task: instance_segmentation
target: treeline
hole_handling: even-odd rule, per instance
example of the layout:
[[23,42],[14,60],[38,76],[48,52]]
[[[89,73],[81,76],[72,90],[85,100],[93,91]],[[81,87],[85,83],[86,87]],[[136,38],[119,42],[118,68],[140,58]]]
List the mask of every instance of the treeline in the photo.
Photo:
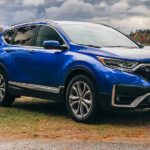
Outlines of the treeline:
[[148,29],[144,30],[136,30],[135,32],[131,32],[130,35],[130,37],[136,41],[141,43],[145,45],[150,45],[150,30]]
[[0,32],[3,31],[3,27],[0,27]]

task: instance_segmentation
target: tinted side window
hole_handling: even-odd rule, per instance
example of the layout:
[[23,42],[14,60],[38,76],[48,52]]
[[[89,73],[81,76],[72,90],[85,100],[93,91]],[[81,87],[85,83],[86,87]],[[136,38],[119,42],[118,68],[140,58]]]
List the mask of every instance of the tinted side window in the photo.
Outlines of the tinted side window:
[[3,37],[6,42],[6,43],[10,44],[10,43],[12,40],[13,36],[15,32],[15,30],[9,30],[8,32],[4,33]]
[[14,45],[19,45],[32,46],[33,44],[33,37],[36,31],[36,26],[25,26],[27,27],[22,27],[18,28],[18,29],[13,42]]
[[36,42],[36,46],[41,47],[43,47],[43,42],[49,40],[53,40],[58,41],[61,43],[59,44],[64,44],[64,42],[60,36],[53,28],[46,26],[41,26],[39,29],[39,30]]

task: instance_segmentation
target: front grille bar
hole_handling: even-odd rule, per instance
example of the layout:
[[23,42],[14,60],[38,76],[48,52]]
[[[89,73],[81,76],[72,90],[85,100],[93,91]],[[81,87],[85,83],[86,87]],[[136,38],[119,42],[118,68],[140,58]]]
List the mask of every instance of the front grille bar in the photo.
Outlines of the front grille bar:
[[114,89],[116,89],[116,85],[113,86],[112,95],[112,105],[113,107],[124,108],[134,108],[138,107],[139,104],[143,102],[146,98],[150,96],[150,93],[147,93],[143,95],[138,97],[131,102],[133,103],[126,105],[128,104],[116,104],[115,101],[116,90]]
[[145,64],[147,63],[143,64],[140,64],[133,68],[132,70],[133,72],[137,70],[141,67],[145,67],[150,66],[150,64],[149,63]]
[[[150,81],[150,68],[149,70],[150,64],[146,63],[148,64],[144,63],[146,64],[140,64],[138,65],[134,68],[132,70],[133,73],[141,77],[147,81]],[[146,71],[147,69],[146,68],[148,67],[148,71]]]

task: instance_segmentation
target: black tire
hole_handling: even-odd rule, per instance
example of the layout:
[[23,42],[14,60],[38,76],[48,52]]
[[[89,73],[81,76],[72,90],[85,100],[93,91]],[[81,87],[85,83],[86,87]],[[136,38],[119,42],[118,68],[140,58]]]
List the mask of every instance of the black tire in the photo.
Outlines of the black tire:
[[1,94],[0,99],[0,105],[3,106],[7,107],[11,106],[15,99],[15,97],[9,94],[8,89],[8,82],[7,78],[5,74],[1,69],[0,71],[0,96]]
[[[69,113],[73,119],[79,122],[88,122],[94,119],[94,118],[97,113],[98,107],[96,97],[96,88],[94,83],[88,76],[82,75],[77,75],[71,80],[67,87],[66,94],[66,102],[67,108]],[[72,92],[74,92],[76,93],[73,87],[77,85],[75,84],[79,84],[80,86],[80,93],[83,93],[80,95],[82,95],[79,100],[75,99],[78,101],[81,101],[79,102],[75,102],[78,104],[75,104],[78,106],[75,106],[75,105],[74,103],[73,105],[74,99],[72,103],[71,100],[72,102],[71,98],[75,98],[76,97],[72,97]],[[86,97],[83,97],[84,93],[84,87],[84,85],[86,90],[86,87],[88,91],[86,92],[85,93],[89,93],[88,92],[90,89],[89,96],[87,94],[89,100],[89,102],[85,104],[88,106],[87,104],[90,102],[92,104],[89,104],[89,109],[90,110],[86,109],[85,105],[81,104],[83,100]],[[78,113],[79,110],[81,114],[80,115],[80,116],[78,115],[79,111]],[[81,105],[82,107],[82,111],[80,110],[79,109],[81,109]],[[75,111],[75,107],[78,109]],[[82,116],[83,114],[83,112],[84,114],[86,116]],[[88,112],[86,115],[86,111]],[[83,90],[81,90],[82,88]],[[72,104],[72,108],[71,106]],[[74,108],[73,107],[74,104]]]

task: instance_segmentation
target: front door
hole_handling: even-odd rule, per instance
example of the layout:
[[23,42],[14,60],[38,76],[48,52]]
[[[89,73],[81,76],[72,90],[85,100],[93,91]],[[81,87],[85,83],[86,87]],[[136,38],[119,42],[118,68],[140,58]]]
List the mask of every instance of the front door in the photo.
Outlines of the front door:
[[30,66],[28,71],[30,75],[30,81],[28,81],[32,84],[37,85],[36,87],[42,86],[46,86],[52,88],[59,88],[61,85],[61,81],[60,83],[62,69],[65,64],[65,55],[66,51],[64,51],[56,49],[44,49],[43,44],[44,41],[51,40],[59,41],[62,44],[64,44],[64,42],[58,33],[55,29],[49,26],[39,26],[39,29],[36,40],[35,41],[35,46],[36,47],[32,48],[29,59]]

